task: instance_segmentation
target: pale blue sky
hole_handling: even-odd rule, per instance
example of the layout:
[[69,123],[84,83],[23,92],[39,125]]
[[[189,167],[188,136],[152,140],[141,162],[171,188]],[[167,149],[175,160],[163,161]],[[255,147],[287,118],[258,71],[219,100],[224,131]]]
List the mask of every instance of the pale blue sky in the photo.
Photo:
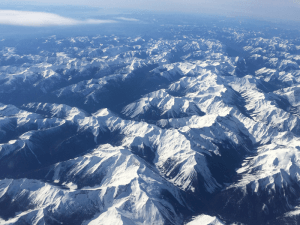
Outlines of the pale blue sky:
[[[166,11],[173,11],[214,14],[237,17],[242,16],[248,16],[260,19],[277,20],[289,20],[300,21],[300,0],[222,0],[113,0],[111,1],[91,0],[30,0],[31,4],[40,4],[62,5],[60,4],[69,5],[84,5],[98,7],[121,8],[144,9]],[[3,6],[6,2],[10,4],[27,4],[22,0],[1,0]]]

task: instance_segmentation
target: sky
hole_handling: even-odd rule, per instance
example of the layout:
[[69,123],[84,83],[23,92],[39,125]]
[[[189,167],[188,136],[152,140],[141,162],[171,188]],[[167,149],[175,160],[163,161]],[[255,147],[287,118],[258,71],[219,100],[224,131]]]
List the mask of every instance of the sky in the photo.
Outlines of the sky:
[[[142,10],[151,10],[171,12],[196,13],[203,14],[219,15],[231,17],[249,17],[257,19],[262,19],[276,22],[281,20],[290,21],[300,21],[300,0],[183,0],[115,0],[111,1],[93,0],[33,0],[26,2],[23,0],[1,0],[0,9],[7,4],[15,6],[18,8],[17,6],[29,4],[42,6],[53,5],[84,5],[92,7],[129,9]],[[22,25],[27,26],[68,25],[112,22],[114,21],[101,21],[91,20],[81,21],[68,18],[59,18],[59,15],[51,14],[33,14],[15,11],[5,12],[2,10],[0,13],[0,24]],[[34,20],[42,16],[45,20],[39,22]]]

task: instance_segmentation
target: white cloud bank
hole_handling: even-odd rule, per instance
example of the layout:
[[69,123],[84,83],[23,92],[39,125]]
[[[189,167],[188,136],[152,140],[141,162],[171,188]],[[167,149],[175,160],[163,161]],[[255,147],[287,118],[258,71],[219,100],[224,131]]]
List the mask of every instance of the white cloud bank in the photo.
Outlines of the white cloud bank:
[[[134,18],[120,17],[115,18],[117,19],[127,21],[138,22],[139,20]],[[299,1],[300,1],[300,0],[299,0]]]
[[0,10],[0,24],[8,25],[25,26],[39,27],[50,26],[67,26],[76,25],[93,24],[112,23],[117,21],[109,20],[99,20],[91,19],[83,21],[65,17],[60,16],[56,14],[41,12],[22,11],[10,10]]

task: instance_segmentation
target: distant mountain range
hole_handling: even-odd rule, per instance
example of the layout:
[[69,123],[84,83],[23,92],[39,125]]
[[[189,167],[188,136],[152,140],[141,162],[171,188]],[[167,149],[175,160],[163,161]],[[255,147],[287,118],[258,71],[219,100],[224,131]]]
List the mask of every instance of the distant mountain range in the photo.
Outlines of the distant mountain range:
[[13,44],[12,40],[2,39],[0,47],[0,224],[57,224],[150,225],[240,224],[300,224],[300,36],[291,35],[293,31],[267,27],[251,28],[221,21],[215,25],[176,25],[163,22],[147,35],[120,35],[78,36],[62,38],[55,36],[20,41]]

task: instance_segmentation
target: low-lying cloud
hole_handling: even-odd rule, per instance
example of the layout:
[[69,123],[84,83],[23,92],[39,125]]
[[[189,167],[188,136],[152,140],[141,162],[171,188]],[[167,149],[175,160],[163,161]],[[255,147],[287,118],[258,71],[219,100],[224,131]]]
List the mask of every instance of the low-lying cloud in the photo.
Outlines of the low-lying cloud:
[[[139,20],[134,18],[120,17],[115,18],[117,19],[127,21],[138,22]],[[300,0],[299,0],[299,1],[300,1]]]
[[111,20],[100,20],[90,19],[82,21],[83,20],[78,20],[61,16],[60,16],[56,14],[41,12],[22,11],[10,10],[0,10],[0,24],[8,25],[23,26],[41,27],[48,26],[70,26],[75,25],[94,24],[113,23],[117,21]]

